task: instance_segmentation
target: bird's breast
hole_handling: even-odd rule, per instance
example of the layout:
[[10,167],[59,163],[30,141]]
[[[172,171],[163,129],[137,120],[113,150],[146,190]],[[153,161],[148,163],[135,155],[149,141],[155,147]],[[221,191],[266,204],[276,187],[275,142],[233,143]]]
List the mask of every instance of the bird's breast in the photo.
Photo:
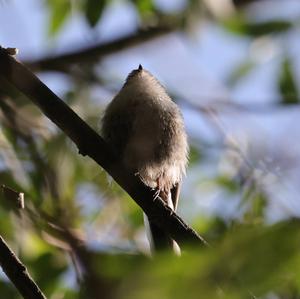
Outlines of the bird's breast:
[[185,170],[187,150],[187,142],[182,117],[177,107],[173,102],[167,103],[156,103],[152,100],[150,105],[140,105],[136,107],[134,122],[126,145],[123,154],[123,162],[126,167],[139,174],[143,181],[148,185],[152,187],[156,187],[158,179],[162,179],[166,184],[171,186],[180,180]]

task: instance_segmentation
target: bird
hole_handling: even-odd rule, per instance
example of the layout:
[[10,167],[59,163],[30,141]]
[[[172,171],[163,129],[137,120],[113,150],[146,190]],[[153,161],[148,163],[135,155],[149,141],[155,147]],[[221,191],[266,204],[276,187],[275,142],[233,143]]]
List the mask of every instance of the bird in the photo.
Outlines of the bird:
[[[108,105],[102,118],[101,134],[105,141],[109,144],[123,166],[131,173],[139,177],[145,185],[155,190],[155,194],[161,198],[175,212],[177,208],[181,183],[186,171],[188,160],[189,147],[183,117],[178,105],[174,102],[160,82],[148,71],[139,64],[139,67],[130,72],[120,90]],[[176,242],[169,237],[163,230],[154,223],[149,220],[150,236],[150,245],[152,252],[169,248],[179,255],[180,249]]]

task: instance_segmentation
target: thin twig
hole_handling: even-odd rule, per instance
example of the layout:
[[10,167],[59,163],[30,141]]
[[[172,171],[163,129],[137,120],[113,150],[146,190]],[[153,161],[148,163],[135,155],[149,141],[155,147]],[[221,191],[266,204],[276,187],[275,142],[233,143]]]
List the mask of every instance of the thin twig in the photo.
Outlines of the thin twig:
[[51,70],[62,71],[67,71],[72,64],[77,63],[91,62],[101,58],[101,57],[115,53],[134,46],[160,36],[171,32],[174,28],[167,26],[160,26],[162,27],[157,27],[146,30],[141,30],[134,34],[123,37],[117,40],[112,41],[95,45],[87,48],[74,51],[56,56],[51,57],[47,57],[34,61],[30,61],[24,62],[30,69],[40,71],[47,71]]
[[45,295],[42,292],[37,285],[33,280],[25,267],[14,253],[9,247],[0,235],[0,264],[4,272],[11,281],[15,286],[23,297],[25,299],[46,299]]

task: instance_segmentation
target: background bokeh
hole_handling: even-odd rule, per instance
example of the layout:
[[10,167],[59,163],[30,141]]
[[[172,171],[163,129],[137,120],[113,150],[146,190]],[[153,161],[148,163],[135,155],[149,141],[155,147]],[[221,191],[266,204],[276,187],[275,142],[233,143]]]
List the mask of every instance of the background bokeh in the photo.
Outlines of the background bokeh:
[[[0,5],[0,44],[4,47],[16,47],[20,50],[17,58],[38,75],[40,79],[78,113],[86,122],[99,131],[99,123],[105,107],[120,88],[129,72],[140,64],[158,78],[182,109],[191,147],[189,168],[183,184],[178,213],[211,244],[211,249],[192,249],[178,260],[164,254],[149,260],[149,249],[140,208],[90,159],[79,155],[74,145],[34,105],[0,77],[0,183],[25,194],[26,211],[20,212],[10,205],[4,193],[0,195],[0,232],[20,257],[48,298],[246,298],[289,299],[300,298],[299,266],[300,164],[299,126],[300,32],[300,2],[296,0],[106,0],[1,0]],[[0,298],[20,298],[18,293],[4,275],[0,273]]]

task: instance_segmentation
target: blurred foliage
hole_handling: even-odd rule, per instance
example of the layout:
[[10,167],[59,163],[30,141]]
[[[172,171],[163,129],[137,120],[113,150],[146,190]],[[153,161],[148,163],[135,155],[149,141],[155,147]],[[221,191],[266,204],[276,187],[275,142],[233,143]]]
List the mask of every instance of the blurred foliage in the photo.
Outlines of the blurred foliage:
[[[67,23],[71,11],[76,11],[82,14],[86,20],[88,24],[92,27],[96,26],[100,19],[102,14],[107,6],[115,2],[111,0],[81,0],[76,2],[69,0],[47,0],[50,14],[49,19],[49,31],[50,35],[54,35],[58,33],[62,28],[66,21]],[[150,21],[149,25],[153,22],[153,18],[155,19],[160,18],[163,14],[158,8],[155,4],[155,1],[149,0],[127,0],[129,1],[121,0],[124,2],[131,2],[134,6],[139,14],[142,20],[146,22]]]
[[153,2],[155,1],[149,0],[131,0],[132,2],[136,7],[139,12],[142,16],[144,15],[148,15],[152,13],[153,12],[155,7]]
[[71,1],[69,0],[48,0],[48,2],[50,17],[49,15],[50,20],[49,25],[50,23],[49,30],[50,35],[54,35],[55,34],[60,30],[62,26],[66,21],[67,17],[70,15],[71,9]]
[[224,27],[230,31],[234,33],[243,35],[247,35],[251,37],[258,37],[264,35],[275,33],[277,34],[288,31],[292,27],[292,23],[287,21],[281,20],[277,20],[265,22],[249,22],[243,18],[236,16],[235,18],[231,18],[225,21],[224,22]]
[[[270,175],[255,162],[256,156],[249,151],[240,151],[226,158],[228,164],[225,172],[220,166],[224,152],[230,147],[222,134],[221,149],[218,153],[213,146],[203,146],[202,141],[191,140],[190,167],[188,174],[198,186],[208,179],[201,177],[202,170],[209,165],[211,176],[208,180],[211,188],[230,205],[236,200],[234,215],[219,213],[204,216],[197,211],[202,194],[193,194],[197,204],[185,201],[192,206],[192,217],[184,215],[195,229],[201,233],[210,244],[208,248],[185,250],[180,259],[163,252],[149,259],[149,250],[145,236],[142,213],[139,208],[90,158],[79,156],[76,147],[26,99],[17,92],[4,80],[0,78],[0,185],[4,184],[14,190],[25,194],[25,210],[17,211],[6,204],[4,196],[0,193],[0,233],[15,251],[48,298],[78,299],[83,298],[176,298],[229,298],[291,299],[300,298],[299,269],[300,258],[299,253],[300,235],[299,220],[289,218],[270,223],[266,216],[274,199],[265,184]],[[187,1],[181,10],[169,12],[158,6],[159,1],[143,0],[122,0],[134,7],[140,22],[137,29],[158,26],[166,18],[178,17],[178,22],[173,24],[183,34],[189,35],[194,25],[207,21],[238,38],[245,38],[251,45],[261,38],[276,38],[276,42],[284,44],[284,37],[298,26],[291,20],[275,19],[258,21],[247,14],[248,6],[243,4],[256,1],[233,1],[238,5],[229,16],[219,16],[206,1]],[[66,74],[72,83],[62,98],[95,129],[99,127],[99,117],[104,109],[94,99],[93,86],[99,84],[108,93],[113,93],[108,78],[98,78],[94,66],[88,63],[80,68],[84,75],[74,69]],[[114,1],[80,0],[46,0],[49,16],[48,31],[52,37],[60,34],[64,26],[70,19],[74,11],[83,17],[93,30],[99,23],[107,8]],[[284,53],[274,85],[282,98],[280,104],[299,104],[298,85],[293,57]],[[256,71],[259,64],[253,57],[248,57],[238,65],[232,65],[225,80],[230,87],[237,85],[246,77]],[[21,298],[9,281],[0,273],[0,298]],[[203,109],[203,115],[208,118],[210,109]]]
[[86,18],[92,27],[96,25],[108,1],[106,0],[86,0],[84,9]]
[[299,103],[299,96],[296,82],[294,74],[291,60],[287,58],[284,58],[282,62],[279,77],[278,83],[279,89],[281,96],[281,100],[282,104],[295,104]]
[[244,61],[235,68],[233,70],[228,78],[227,83],[231,86],[233,86],[239,82],[241,78],[242,78],[247,75],[255,68],[255,64],[253,62],[249,61],[244,62]]

